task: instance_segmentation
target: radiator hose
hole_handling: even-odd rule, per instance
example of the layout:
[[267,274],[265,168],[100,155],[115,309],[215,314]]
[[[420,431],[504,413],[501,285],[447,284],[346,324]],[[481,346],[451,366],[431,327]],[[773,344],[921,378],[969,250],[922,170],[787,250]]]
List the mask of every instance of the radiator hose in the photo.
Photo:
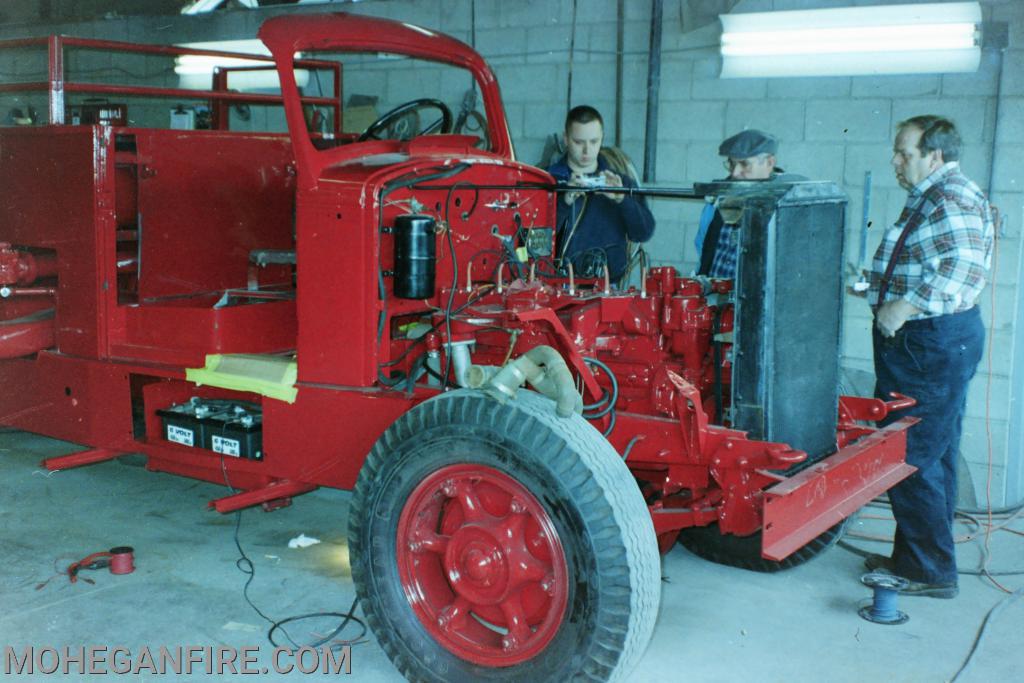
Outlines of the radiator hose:
[[528,382],[535,390],[556,402],[556,414],[561,417],[567,417],[574,413],[581,414],[583,409],[582,397],[576,389],[575,383],[564,359],[553,347],[542,345],[531,349],[513,361],[500,368],[493,366],[472,366],[467,375],[467,387],[488,390],[499,399],[514,398],[517,390],[524,382]]

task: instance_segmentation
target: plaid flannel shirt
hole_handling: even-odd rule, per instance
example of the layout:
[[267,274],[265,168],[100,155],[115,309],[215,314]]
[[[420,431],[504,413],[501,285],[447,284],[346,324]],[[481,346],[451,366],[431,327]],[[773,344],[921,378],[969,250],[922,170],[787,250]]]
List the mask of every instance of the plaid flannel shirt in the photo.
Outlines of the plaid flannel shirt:
[[883,303],[878,301],[880,286],[900,234],[909,225],[909,232],[903,248],[897,259],[885,297],[885,303],[902,298],[925,312],[913,318],[925,318],[965,311],[972,307],[986,284],[994,236],[994,223],[991,208],[979,187],[961,172],[957,162],[949,162],[911,189],[899,220],[886,232],[873,258],[868,299],[873,308]]
[[737,267],[737,258],[739,231],[738,226],[723,224],[717,240],[715,251],[708,275],[712,278],[731,279],[735,278]]

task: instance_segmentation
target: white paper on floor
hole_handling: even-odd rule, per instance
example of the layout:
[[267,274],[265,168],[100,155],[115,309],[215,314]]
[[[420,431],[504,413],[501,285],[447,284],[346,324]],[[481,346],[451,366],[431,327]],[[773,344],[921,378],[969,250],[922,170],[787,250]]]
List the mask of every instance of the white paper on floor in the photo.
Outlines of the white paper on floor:
[[287,547],[294,549],[297,548],[303,548],[318,544],[322,541],[312,537],[307,537],[304,533],[300,533],[300,535],[290,540]]

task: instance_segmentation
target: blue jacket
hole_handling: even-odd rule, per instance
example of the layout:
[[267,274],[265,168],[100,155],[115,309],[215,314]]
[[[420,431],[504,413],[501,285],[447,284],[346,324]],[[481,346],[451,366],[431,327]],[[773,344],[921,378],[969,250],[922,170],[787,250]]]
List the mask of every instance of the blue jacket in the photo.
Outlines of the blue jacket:
[[[698,266],[696,272],[702,275],[712,275],[711,270],[719,244],[722,222],[721,217],[714,203],[706,202],[699,219],[698,231],[693,242],[696,248]],[[771,177],[764,182],[795,182],[809,180],[804,176],[793,173],[788,173],[776,166]],[[732,274],[728,276],[733,278],[735,271],[735,256],[732,260]],[[727,182],[729,177],[720,179],[715,182]],[[711,242],[705,244],[710,232]],[[727,241],[731,244],[735,246],[734,241]]]
[[[626,196],[620,204],[596,192],[576,198],[572,206],[567,205],[559,194],[557,205],[557,253],[563,260],[572,262],[575,272],[581,276],[599,275],[604,271],[588,267],[598,262],[603,263],[602,257],[607,259],[611,280],[621,279],[627,264],[627,239],[636,242],[646,242],[654,234],[655,220],[643,198]],[[546,170],[559,182],[567,182],[572,174],[564,155],[560,161]],[[636,182],[627,175],[622,175],[623,186],[635,188]],[[598,172],[610,169],[603,157],[598,157]]]

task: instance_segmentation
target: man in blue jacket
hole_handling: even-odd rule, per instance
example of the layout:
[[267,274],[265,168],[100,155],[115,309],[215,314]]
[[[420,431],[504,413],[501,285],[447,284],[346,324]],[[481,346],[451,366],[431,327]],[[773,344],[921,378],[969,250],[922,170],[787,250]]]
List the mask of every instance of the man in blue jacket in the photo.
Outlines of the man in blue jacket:
[[[776,165],[777,139],[771,134],[755,129],[747,129],[724,140],[719,147],[719,154],[725,158],[724,164],[730,175],[722,180],[739,181],[774,181],[781,182],[807,180],[804,176],[786,173]],[[736,276],[738,227],[725,224],[714,204],[706,204],[700,218],[698,233],[695,241],[699,262],[697,274],[714,278],[731,279]]]
[[[612,280],[617,282],[624,274],[628,263],[627,242],[646,242],[654,233],[655,221],[643,198],[608,192],[570,192],[560,193],[557,210],[557,254],[563,267],[570,262],[576,274],[583,277],[594,277],[602,275],[606,263]],[[572,108],[566,117],[564,137],[566,155],[547,170],[559,183],[574,187],[636,187],[636,180],[627,173],[619,173],[612,169],[600,153],[603,141],[603,119],[594,107],[583,105]]]

